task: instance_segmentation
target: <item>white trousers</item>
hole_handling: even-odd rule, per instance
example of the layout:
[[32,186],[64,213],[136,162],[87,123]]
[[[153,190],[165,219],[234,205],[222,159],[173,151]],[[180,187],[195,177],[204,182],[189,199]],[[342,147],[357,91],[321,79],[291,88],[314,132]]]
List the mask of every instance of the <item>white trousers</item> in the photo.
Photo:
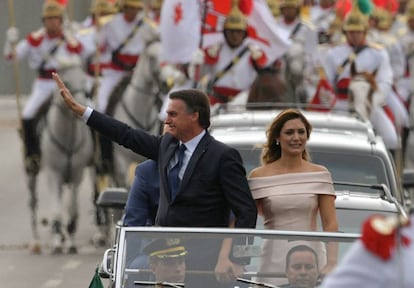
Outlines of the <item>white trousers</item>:
[[[398,135],[395,127],[392,121],[387,115],[382,107],[377,106],[372,108],[371,114],[369,119],[375,131],[379,135],[383,138],[384,142],[388,149],[396,149],[400,148],[400,143]],[[337,99],[335,104],[335,108],[345,109],[349,109],[348,100],[343,100]]]
[[120,71],[112,69],[104,69],[102,72],[102,76],[99,87],[97,95],[97,110],[103,113],[106,111],[110,96],[115,87],[120,83],[123,77],[127,76],[129,72],[124,71]]
[[42,79],[36,78],[32,85],[32,90],[30,95],[28,99],[22,112],[22,118],[25,120],[29,120],[35,118],[35,117],[42,105],[48,101],[57,87],[56,82],[52,79]]

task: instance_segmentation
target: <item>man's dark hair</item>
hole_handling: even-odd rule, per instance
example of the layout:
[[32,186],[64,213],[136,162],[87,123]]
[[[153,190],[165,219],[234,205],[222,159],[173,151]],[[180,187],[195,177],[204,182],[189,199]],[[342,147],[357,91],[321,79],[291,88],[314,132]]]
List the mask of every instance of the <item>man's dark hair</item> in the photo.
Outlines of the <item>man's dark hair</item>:
[[314,249],[306,245],[298,245],[296,246],[295,246],[289,250],[286,256],[286,268],[288,268],[290,263],[290,258],[293,253],[298,252],[302,252],[306,251],[312,253],[315,257],[316,264],[317,268],[319,267],[318,258],[317,254]]
[[199,90],[195,89],[187,89],[185,90],[181,90],[173,92],[169,96],[170,99],[179,99],[185,102],[187,107],[188,112],[190,113],[199,112],[199,122],[200,126],[206,129],[210,126],[210,105],[208,97],[205,93]]

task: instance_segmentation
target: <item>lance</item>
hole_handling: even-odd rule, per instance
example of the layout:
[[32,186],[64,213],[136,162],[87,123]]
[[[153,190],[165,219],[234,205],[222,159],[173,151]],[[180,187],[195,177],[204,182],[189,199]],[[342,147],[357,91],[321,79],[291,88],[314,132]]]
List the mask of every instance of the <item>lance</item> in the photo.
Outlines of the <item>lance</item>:
[[[12,44],[13,65],[13,71],[15,82],[15,93],[17,110],[19,123],[20,127],[22,127],[22,112],[21,99],[20,84],[19,63],[18,59],[16,58],[15,51],[15,43]],[[14,4],[13,0],[8,0],[9,23],[9,27],[15,27],[15,23]],[[22,137],[24,137],[24,133],[22,133]]]
[[[207,15],[207,1],[209,0],[204,0],[202,4],[202,13],[200,29],[200,37],[198,47],[200,49],[204,48],[203,47],[203,30],[205,23]],[[199,64],[195,66],[193,88],[197,88],[200,76],[201,65]]]

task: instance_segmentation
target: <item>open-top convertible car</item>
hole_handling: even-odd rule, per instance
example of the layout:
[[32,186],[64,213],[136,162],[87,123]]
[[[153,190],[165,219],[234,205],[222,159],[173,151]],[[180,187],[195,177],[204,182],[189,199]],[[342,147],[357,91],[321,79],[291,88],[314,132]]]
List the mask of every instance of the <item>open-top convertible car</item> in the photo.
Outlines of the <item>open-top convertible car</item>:
[[[351,243],[359,236],[358,234],[291,231],[278,231],[253,229],[178,228],[154,227],[119,227],[117,231],[117,241],[113,248],[107,250],[104,255],[101,270],[101,277],[109,278],[109,287],[157,287],[182,287],[207,288],[216,287],[279,287],[290,282],[319,284],[322,279],[319,274],[319,269],[325,264],[325,243],[337,243],[339,250],[338,254],[340,259],[344,256]],[[231,278],[214,271],[219,262],[218,253],[221,246],[224,241],[231,241],[230,259],[244,267],[244,273],[238,277]],[[285,267],[287,259],[294,268],[306,264],[307,275],[295,280]],[[279,249],[272,254],[262,253],[264,245],[273,245]],[[309,253],[310,257],[303,262],[292,253]]]

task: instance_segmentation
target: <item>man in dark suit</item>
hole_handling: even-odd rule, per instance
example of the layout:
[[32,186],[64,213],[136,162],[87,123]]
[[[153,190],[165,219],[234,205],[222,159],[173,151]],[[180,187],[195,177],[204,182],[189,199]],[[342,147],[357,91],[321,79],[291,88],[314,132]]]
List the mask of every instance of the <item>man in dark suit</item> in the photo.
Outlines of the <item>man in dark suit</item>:
[[[216,140],[208,133],[207,129],[210,125],[210,109],[208,97],[203,92],[193,89],[177,91],[170,94],[170,101],[165,122],[169,126],[170,132],[161,136],[154,136],[140,129],[133,129],[123,123],[103,114],[77,103],[55,73],[54,78],[58,83],[62,97],[69,108],[78,115],[83,117],[87,124],[107,137],[139,154],[158,162],[160,177],[160,198],[156,224],[163,226],[188,227],[229,227],[230,211],[235,215],[235,228],[255,228],[257,213],[256,205],[251,195],[241,157],[237,150]],[[178,174],[179,184],[177,193],[173,196],[172,180],[168,180],[171,172],[178,162],[180,167]],[[233,263],[229,269],[229,273],[240,274],[240,266]],[[179,157],[178,146],[185,144],[184,157]]]

